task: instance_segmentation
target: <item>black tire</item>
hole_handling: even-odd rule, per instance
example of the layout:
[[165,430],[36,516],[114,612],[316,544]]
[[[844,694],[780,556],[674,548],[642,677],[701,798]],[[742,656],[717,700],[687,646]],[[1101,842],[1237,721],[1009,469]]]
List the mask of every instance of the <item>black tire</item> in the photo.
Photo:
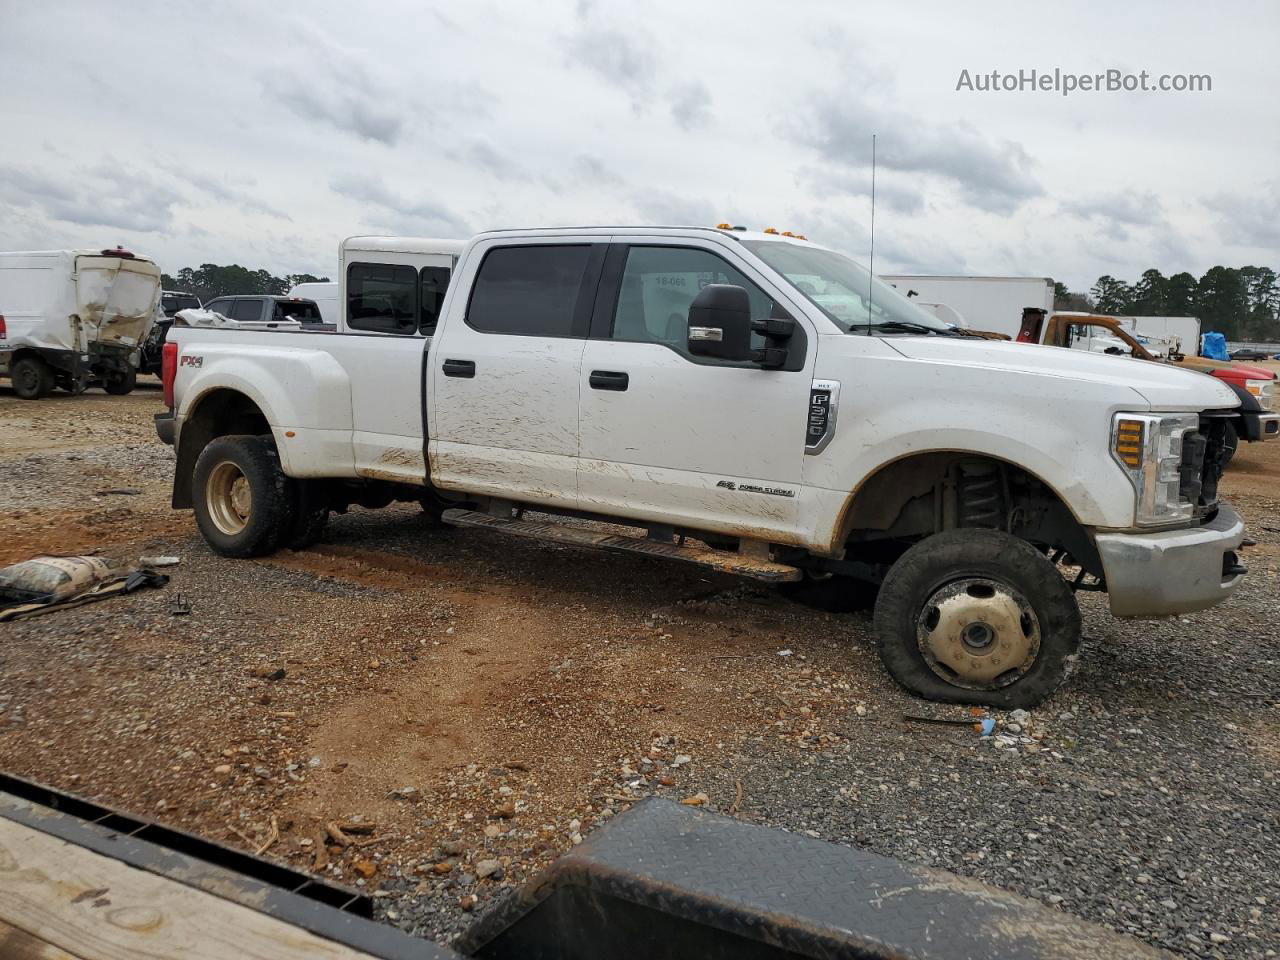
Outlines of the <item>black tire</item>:
[[794,602],[810,608],[836,613],[849,613],[874,609],[879,587],[871,583],[843,576],[832,576],[819,580],[808,576],[799,581],[778,584],[777,593]]
[[21,356],[11,365],[9,374],[14,391],[19,398],[26,400],[36,400],[47,396],[53,389],[55,380],[53,371],[46,362],[37,356]]
[[[198,528],[206,541],[215,552],[228,557],[251,557],[269,554],[276,549],[293,519],[291,482],[280,469],[278,455],[269,439],[255,436],[236,435],[215,438],[200,452],[193,473],[193,504]],[[235,485],[241,477],[246,483],[235,492]]]
[[104,389],[108,394],[118,396],[126,395],[132,392],[136,385],[137,370],[129,368],[126,372],[109,377],[104,380]]
[[442,516],[445,511],[451,509],[461,509],[474,510],[477,505],[472,501],[452,500],[444,497],[432,490],[428,490],[423,492],[419,499],[424,515],[432,525],[444,526]]
[[1234,424],[1228,422],[1225,426],[1221,464],[1223,471],[1229,465],[1237,450],[1239,442],[1239,436]]
[[289,482],[289,494],[291,498],[291,513],[279,545],[292,550],[303,550],[321,540],[326,530],[330,511],[328,499],[321,484],[312,480],[298,480]]
[[[1030,544],[1001,531],[965,529],[936,534],[914,545],[892,566],[882,585],[875,610],[874,621],[882,662],[897,682],[916,695],[935,701],[978,704],[1005,709],[1034,707],[1049,697],[1064,679],[1079,646],[1082,622],[1072,591],[1055,566]],[[930,630],[929,619],[938,616],[941,603],[926,610],[926,605],[950,591],[968,592],[962,602],[997,604],[1006,599],[1023,613],[1014,631],[1012,648],[1005,643],[1008,635],[986,626],[986,619],[973,622],[988,646],[966,661],[978,666],[979,659],[1027,644],[1027,655],[1004,674],[987,682],[969,682],[926,650],[921,633]],[[1001,662],[993,657],[978,669],[992,669]],[[1000,592],[989,600],[983,595],[993,584]]]

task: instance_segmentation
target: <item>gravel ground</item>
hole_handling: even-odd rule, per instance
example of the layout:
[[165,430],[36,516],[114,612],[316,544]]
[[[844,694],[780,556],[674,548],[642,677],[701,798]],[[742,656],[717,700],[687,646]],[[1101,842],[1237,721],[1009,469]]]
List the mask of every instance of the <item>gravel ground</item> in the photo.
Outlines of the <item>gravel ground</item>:
[[[247,848],[270,844],[265,853],[377,892],[384,920],[444,941],[589,831],[649,793],[704,802],[711,809],[981,878],[1191,957],[1266,957],[1279,944],[1280,674],[1275,646],[1280,573],[1280,450],[1245,447],[1223,486],[1260,542],[1244,556],[1252,574],[1230,604],[1165,622],[1117,623],[1098,596],[1084,596],[1086,638],[1079,669],[1059,694],[1028,717],[997,714],[996,736],[983,739],[969,726],[922,723],[906,715],[974,721],[967,711],[919,702],[895,688],[878,665],[867,615],[811,611],[763,589],[674,565],[434,529],[407,507],[341,516],[319,548],[248,563],[215,558],[165,502],[172,455],[152,438],[153,388],[122,399],[93,395],[23,404],[0,391],[0,562],[40,552],[175,553],[184,559],[166,588],[0,628],[0,767]],[[342,847],[323,834],[327,823],[360,821],[377,826]],[[194,604],[190,616],[170,615],[179,590]]]

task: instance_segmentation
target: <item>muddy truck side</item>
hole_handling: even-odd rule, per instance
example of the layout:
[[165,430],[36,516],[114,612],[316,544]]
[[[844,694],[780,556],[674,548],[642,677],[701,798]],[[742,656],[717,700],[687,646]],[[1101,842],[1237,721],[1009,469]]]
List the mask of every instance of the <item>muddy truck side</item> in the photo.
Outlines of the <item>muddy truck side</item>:
[[[173,506],[191,510],[212,549],[233,558],[302,546],[321,535],[329,512],[408,500],[453,526],[672,559],[832,598],[875,597],[874,623],[883,664],[902,685],[924,698],[1008,707],[1035,705],[1055,690],[1073,664],[1082,633],[1075,591],[1104,590],[1117,617],[1158,617],[1203,609],[1230,597],[1245,573],[1236,556],[1245,532],[1235,512],[1217,497],[1225,421],[1235,413],[1236,396],[1214,379],[1155,364],[967,337],[943,325],[843,255],[808,241],[779,234],[696,228],[580,228],[485,233],[466,243],[429,334],[254,332],[174,326],[163,371],[169,411],[156,419],[160,435],[178,448]],[[388,273],[377,294],[411,309],[423,285],[396,289]],[[634,530],[566,522],[562,518],[604,521]]]

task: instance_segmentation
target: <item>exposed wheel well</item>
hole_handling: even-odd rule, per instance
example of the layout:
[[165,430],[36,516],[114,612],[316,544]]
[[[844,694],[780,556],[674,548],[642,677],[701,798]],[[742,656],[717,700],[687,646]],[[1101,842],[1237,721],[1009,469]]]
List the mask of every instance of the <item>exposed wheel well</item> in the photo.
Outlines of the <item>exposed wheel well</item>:
[[210,441],[221,436],[242,434],[255,435],[271,434],[269,422],[256,403],[243,393],[226,388],[214,390],[199,399],[191,413],[184,419],[179,438],[172,502],[174,508],[190,508],[192,504],[192,478],[195,462],[201,452]]
[[1047,483],[1020,466],[991,456],[960,451],[935,451],[915,454],[885,465],[863,483],[849,503],[838,537],[852,559],[862,555],[888,560],[925,536],[957,528],[984,528],[1002,530],[1045,550],[1064,550],[1073,561],[1098,578],[1103,573],[1095,545],[1068,506]]

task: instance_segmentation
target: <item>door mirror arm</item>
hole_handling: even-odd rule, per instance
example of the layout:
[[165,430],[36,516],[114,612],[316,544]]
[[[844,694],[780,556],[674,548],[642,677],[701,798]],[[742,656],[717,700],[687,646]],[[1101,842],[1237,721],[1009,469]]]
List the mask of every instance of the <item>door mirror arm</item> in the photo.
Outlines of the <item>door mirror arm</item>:
[[794,333],[796,326],[794,319],[784,318],[772,318],[752,321],[752,331],[762,335],[765,341],[764,348],[752,351],[752,361],[765,368],[772,369],[779,368],[785,365],[788,357],[787,343]]

